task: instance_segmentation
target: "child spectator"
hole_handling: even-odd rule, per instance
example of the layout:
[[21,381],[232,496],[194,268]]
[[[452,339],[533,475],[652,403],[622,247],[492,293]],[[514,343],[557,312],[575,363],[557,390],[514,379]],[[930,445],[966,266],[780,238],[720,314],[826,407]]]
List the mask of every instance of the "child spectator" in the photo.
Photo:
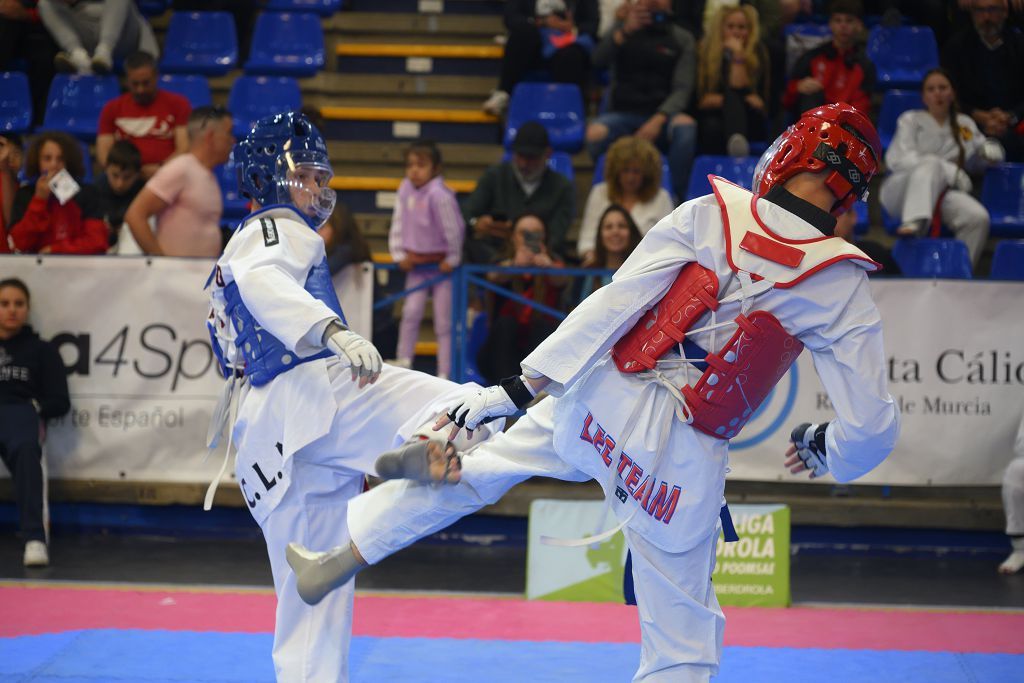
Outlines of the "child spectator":
[[846,102],[866,115],[870,115],[872,93],[874,89],[876,77],[875,67],[867,57],[861,38],[863,34],[863,10],[861,0],[833,0],[829,6],[829,25],[831,40],[803,55],[795,64],[783,98],[783,106],[795,117],[808,110],[826,104]]
[[[449,273],[460,264],[465,225],[454,193],[443,184],[441,152],[432,141],[421,140],[412,144],[406,153],[406,175],[400,185],[389,235],[389,250],[393,258],[406,273],[406,289],[410,289],[439,274],[434,268],[414,270],[417,266],[436,266],[441,273]],[[447,378],[450,372],[451,350],[451,280],[447,278],[432,286],[434,327],[438,342],[437,365],[438,376]],[[427,296],[426,288],[407,295],[404,303],[398,339],[396,366],[411,367],[417,338]]]
[[51,190],[50,181],[64,169],[79,185],[85,170],[79,143],[66,133],[51,131],[39,134],[28,149],[25,171],[30,180],[18,190],[12,210],[9,238],[16,251],[28,253],[101,254],[106,252],[108,245],[108,231],[102,217],[94,188],[88,185],[79,187],[77,192],[62,203]]
[[55,347],[39,338],[27,323],[30,298],[28,288],[20,279],[0,279],[0,358],[5,359],[0,365],[0,458],[11,474],[13,480],[21,534],[25,542],[24,565],[32,568],[49,564],[45,512],[45,488],[41,444],[45,428],[45,420],[62,416],[71,408],[63,362]]
[[[621,266],[643,238],[629,211],[621,205],[613,204],[606,208],[600,218],[598,226],[598,237],[595,248],[592,267],[615,271]],[[611,281],[611,274],[586,279],[581,293],[580,300]]]
[[8,132],[0,132],[0,254],[12,252],[8,239],[8,228],[10,222],[15,195],[18,187],[17,175],[23,162],[22,143],[21,136],[17,134]]
[[623,206],[630,214],[632,219],[643,235],[675,208],[671,198],[661,184],[662,160],[657,150],[650,142],[634,136],[626,136],[619,139],[610,147],[605,160],[605,180],[592,186],[584,209],[577,246],[577,251],[585,267],[596,266],[595,250],[598,239],[599,219],[611,204]]
[[733,7],[721,7],[714,14],[707,35],[699,46],[698,63],[697,118],[703,152],[707,154],[728,154],[735,157],[747,157],[750,152],[749,140],[765,139],[768,114],[768,76],[771,67],[768,51],[761,42],[757,10],[749,5]]
[[968,248],[972,262],[976,265],[988,235],[990,219],[986,208],[971,195],[972,183],[968,173],[982,171],[987,165],[1003,160],[1003,150],[997,141],[986,139],[970,116],[959,112],[951,78],[944,69],[933,69],[926,74],[922,87],[923,110],[911,110],[899,115],[895,135],[884,157],[891,174],[883,180],[879,200],[888,213],[902,220],[896,233],[905,237],[921,236],[927,233],[934,219],[941,219]]
[[95,185],[101,213],[110,230],[110,244],[115,245],[128,207],[145,184],[141,174],[141,156],[136,146],[127,140],[117,140],[109,150],[105,172],[97,178]]

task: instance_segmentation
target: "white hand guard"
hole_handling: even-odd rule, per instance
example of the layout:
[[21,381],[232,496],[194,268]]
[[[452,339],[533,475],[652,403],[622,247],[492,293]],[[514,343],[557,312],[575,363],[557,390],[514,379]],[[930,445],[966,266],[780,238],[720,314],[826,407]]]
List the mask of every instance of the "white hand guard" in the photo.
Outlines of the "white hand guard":
[[989,138],[983,142],[981,153],[983,159],[990,165],[997,165],[1003,163],[1006,157],[1005,150],[1002,145],[997,139]]
[[532,400],[533,394],[520,376],[504,379],[498,386],[483,388],[464,398],[454,400],[445,412],[449,420],[459,427],[464,427],[468,430],[474,430],[482,423],[495,418],[509,416],[514,414]]
[[805,467],[812,472],[815,478],[823,476],[829,472],[826,456],[825,435],[828,423],[813,424],[805,423],[795,428],[791,435],[791,440],[797,449],[797,455]]
[[358,379],[361,387],[368,383],[375,382],[381,371],[383,362],[381,356],[372,343],[359,335],[343,327],[338,322],[331,322],[324,334],[326,347],[341,358],[347,360],[351,366],[353,382]]
[[969,175],[965,170],[961,168],[957,172],[953,185],[954,189],[967,193],[971,192],[973,185],[972,181]]

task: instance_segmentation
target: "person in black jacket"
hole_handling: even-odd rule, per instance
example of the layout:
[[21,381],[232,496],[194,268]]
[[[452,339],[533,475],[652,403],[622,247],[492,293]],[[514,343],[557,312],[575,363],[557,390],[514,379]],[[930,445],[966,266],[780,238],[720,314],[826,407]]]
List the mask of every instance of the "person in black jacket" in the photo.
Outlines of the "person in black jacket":
[[0,458],[11,473],[18,507],[21,532],[25,543],[24,566],[48,566],[47,533],[44,521],[44,481],[41,443],[45,428],[45,420],[62,416],[70,410],[70,404],[65,369],[56,348],[44,340],[27,324],[30,296],[27,286],[17,278],[0,280]]

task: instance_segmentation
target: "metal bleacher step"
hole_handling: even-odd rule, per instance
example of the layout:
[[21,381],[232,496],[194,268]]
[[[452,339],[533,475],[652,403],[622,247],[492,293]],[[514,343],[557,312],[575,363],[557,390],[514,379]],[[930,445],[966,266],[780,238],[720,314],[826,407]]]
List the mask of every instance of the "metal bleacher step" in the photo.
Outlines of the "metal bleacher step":
[[[359,175],[342,175],[333,177],[329,185],[338,192],[341,200],[355,213],[384,213],[390,216],[395,204],[397,190],[401,181],[401,176],[393,176],[387,177]],[[472,192],[476,185],[476,179],[446,179],[446,185],[459,195],[464,195]]]
[[426,74],[488,77],[493,85],[493,79],[497,77],[504,48],[499,45],[432,44],[380,43],[343,43],[336,45],[336,69],[343,73],[398,74]]
[[498,15],[475,15],[408,12],[404,13],[372,11],[345,11],[337,13],[324,22],[325,40],[328,44],[332,44],[330,34],[369,34],[394,36],[399,35],[434,36],[483,37],[490,39],[505,33],[502,17]]
[[382,12],[435,14],[458,15],[493,15],[500,16],[503,11],[503,3],[499,0],[346,0],[346,10],[363,13],[367,11]]
[[439,142],[453,142],[490,144],[499,142],[500,131],[497,118],[478,109],[441,109],[404,107],[400,108],[327,106],[320,109],[325,121],[325,134],[327,138],[337,140],[410,141],[424,136]]

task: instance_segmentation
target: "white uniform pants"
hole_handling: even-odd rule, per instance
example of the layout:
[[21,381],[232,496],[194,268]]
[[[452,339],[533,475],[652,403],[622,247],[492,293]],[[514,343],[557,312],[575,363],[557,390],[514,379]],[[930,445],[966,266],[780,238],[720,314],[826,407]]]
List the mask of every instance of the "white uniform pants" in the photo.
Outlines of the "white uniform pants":
[[[394,480],[350,500],[348,523],[352,541],[371,564],[498,499],[512,486],[534,475],[580,482],[590,478],[559,458],[552,441],[554,399],[548,398],[531,408],[514,426],[469,453],[463,460],[463,479],[457,486],[433,487]],[[720,657],[724,619],[711,585],[717,530],[687,553],[666,553],[630,531],[626,538],[633,553],[634,577],[638,600],[642,638],[642,661],[634,679],[646,683],[704,683],[716,672]]]
[[[432,418],[430,405],[462,390],[457,384],[418,372],[386,365],[377,382],[360,391],[350,380],[350,371],[335,364],[328,366],[337,411],[328,434],[293,453],[290,483],[281,500],[261,525],[269,554],[278,602],[276,615],[273,657],[278,683],[335,683],[348,681],[348,660],[354,588],[351,583],[331,593],[317,606],[307,606],[299,597],[295,587],[295,577],[285,559],[285,548],[292,540],[312,549],[323,550],[347,543],[346,502],[361,493],[365,473],[374,473],[375,457],[392,446],[396,438],[407,438],[415,429]],[[301,410],[301,406],[279,406],[280,410]]]
[[[898,217],[904,223],[922,219],[931,220],[940,196],[948,186],[946,171],[939,159],[932,158],[923,161],[912,170],[893,174],[884,180],[880,194],[880,201],[890,215]],[[950,187],[941,201],[940,210],[943,222],[968,248],[972,264],[976,264],[989,233],[990,218],[984,206],[970,194]]]
[[1024,457],[1018,457],[1010,462],[1004,474],[1002,484],[1002,496],[1007,523],[1005,532],[1010,536],[1024,536]]

